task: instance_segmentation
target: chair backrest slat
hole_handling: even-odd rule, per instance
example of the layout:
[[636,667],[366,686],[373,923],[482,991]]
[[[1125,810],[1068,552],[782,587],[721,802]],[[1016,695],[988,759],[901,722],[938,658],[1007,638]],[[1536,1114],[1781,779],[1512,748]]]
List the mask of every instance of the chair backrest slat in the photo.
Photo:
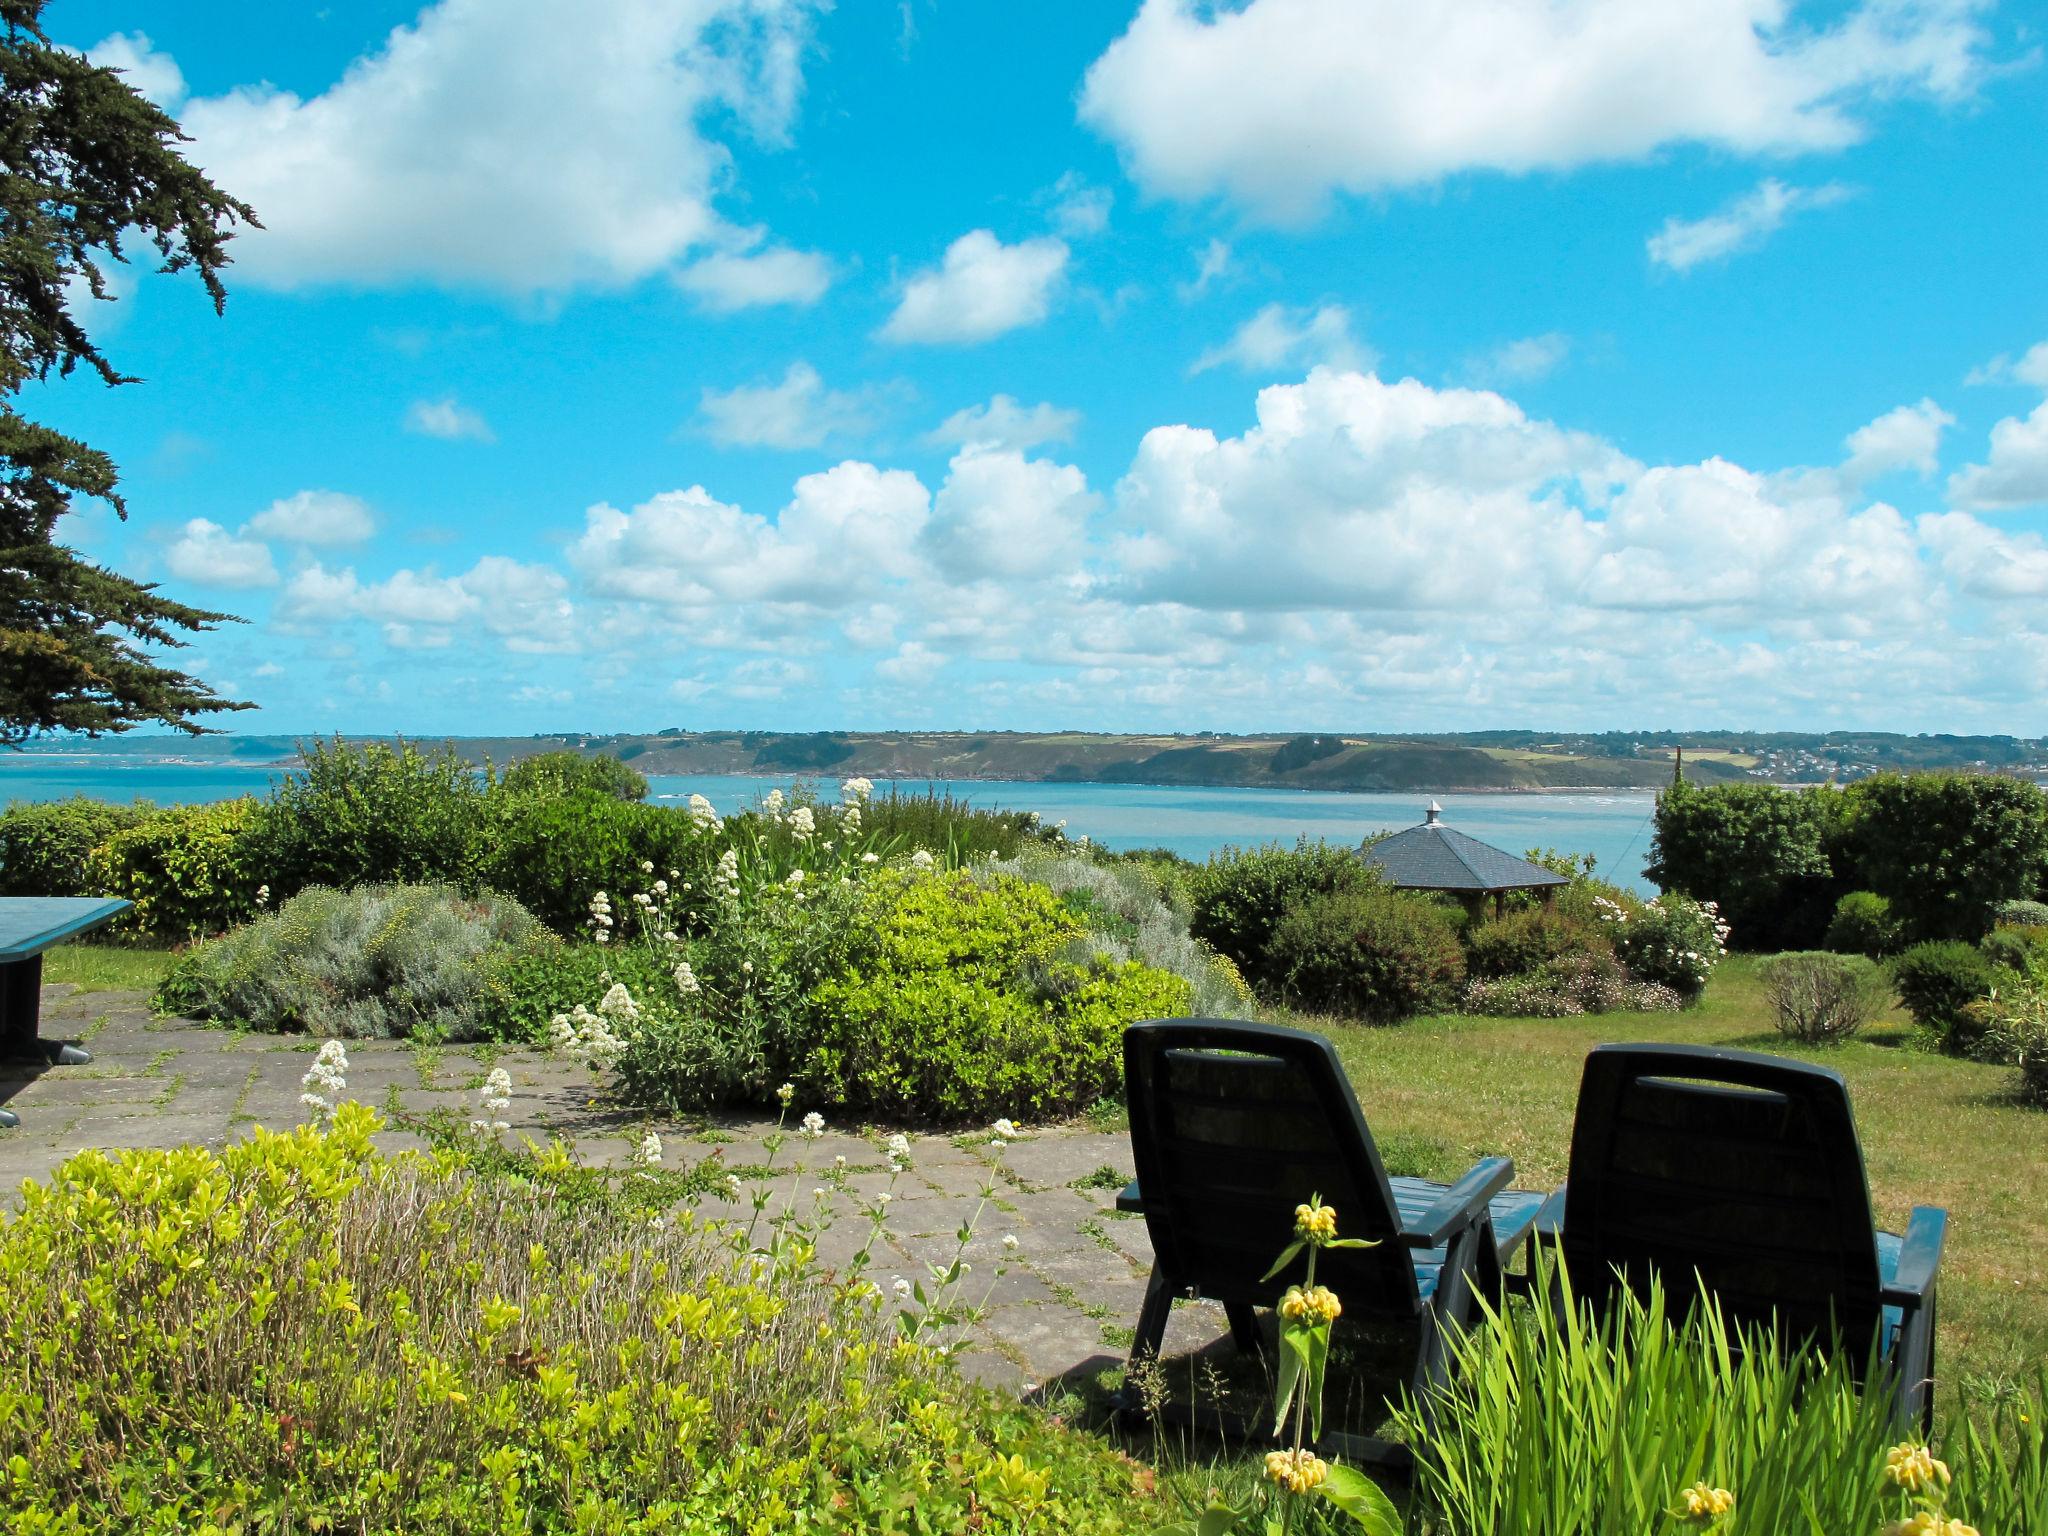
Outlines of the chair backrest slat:
[[1574,1130],[1565,1216],[1565,1252],[1576,1286],[1598,1302],[1619,1282],[1641,1290],[1656,1272],[1670,1295],[1683,1298],[1701,1284],[1717,1297],[1731,1322],[1776,1324],[1787,1337],[1822,1335],[1836,1328],[1861,1351],[1879,1320],[1878,1263],[1868,1188],[1844,1080],[1827,1068],[1748,1052],[1660,1045],[1598,1047],[1586,1060]]
[[1172,1019],[1135,1024],[1125,1034],[1126,1083],[1134,1158],[1155,1255],[1166,1274],[1214,1299],[1271,1304],[1284,1284],[1301,1278],[1301,1263],[1271,1282],[1262,1278],[1291,1236],[1294,1207],[1316,1193],[1337,1211],[1341,1235],[1378,1240],[1370,1250],[1330,1250],[1319,1263],[1318,1278],[1339,1291],[1347,1310],[1412,1319],[1421,1305],[1410,1258],[1398,1241],[1399,1220],[1385,1172],[1330,1042],[1307,1032],[1228,1020]]

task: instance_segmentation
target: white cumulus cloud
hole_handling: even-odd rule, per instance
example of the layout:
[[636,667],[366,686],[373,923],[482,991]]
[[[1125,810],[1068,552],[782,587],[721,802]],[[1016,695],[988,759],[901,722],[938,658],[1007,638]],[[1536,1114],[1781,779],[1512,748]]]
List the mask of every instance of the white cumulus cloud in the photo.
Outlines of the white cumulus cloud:
[[1696,144],[1743,155],[1781,155],[1838,148],[1863,136],[1862,106],[1909,91],[1954,101],[1971,93],[1983,72],[1986,35],[1974,0],[1865,0],[1819,24],[1779,0],[1499,0],[1417,5],[1405,0],[1255,0],[1229,7],[1178,0],[1145,0],[1129,27],[1088,69],[1078,110],[1083,121],[1117,146],[1131,175],[1150,193],[1188,201],[1223,195],[1254,216],[1279,222],[1313,215],[1329,196],[1428,184],[1463,171],[1518,173],[1641,159],[1666,146]]
[[224,526],[203,518],[193,518],[184,523],[177,538],[166,548],[165,561],[173,575],[198,585],[243,589],[276,586],[279,576],[268,547],[259,540],[230,533]]
[[1042,443],[1070,441],[1080,422],[1080,412],[1045,402],[1026,408],[1009,395],[999,393],[983,404],[957,410],[924,438],[932,446],[1025,450]]
[[612,0],[588,7],[565,0],[438,0],[352,65],[327,90],[305,97],[264,82],[189,101],[181,115],[195,161],[259,210],[265,226],[236,240],[236,271],[271,286],[428,282],[520,293],[631,282],[735,237],[713,202],[730,175],[731,153],[702,129],[706,119],[729,116],[763,143],[784,138],[802,87],[800,64],[814,8],[810,0]]
[[1201,354],[1189,369],[1197,374],[1227,363],[1247,371],[1266,372],[1323,365],[1344,369],[1371,368],[1375,354],[1354,337],[1348,307],[1330,302],[1313,308],[1294,309],[1279,303],[1269,303],[1241,325],[1228,341]]
[[1991,431],[1989,457],[1985,463],[1969,465],[1949,478],[1948,497],[1956,507],[1993,510],[2048,504],[2048,400],[2026,417],[2009,417],[1998,422]]
[[408,409],[405,424],[409,432],[445,440],[495,441],[495,435],[482,414],[451,396],[436,400],[415,401]]
[[708,437],[723,446],[752,446],[791,450],[820,447],[827,439],[855,437],[872,428],[874,415],[867,395],[830,390],[813,366],[800,360],[791,363],[780,383],[737,386],[725,391],[703,390],[700,407],[701,428]]
[[808,307],[822,298],[835,278],[833,264],[824,254],[774,246],[754,253],[720,252],[699,259],[676,275],[677,284],[693,296],[703,310],[716,314],[729,314],[748,309],[775,306]]
[[977,229],[961,236],[948,247],[940,266],[915,273],[906,281],[897,307],[878,334],[885,340],[902,343],[974,343],[1044,321],[1064,280],[1070,249],[1059,239],[1039,236],[1006,246],[989,229]]
[[1815,187],[1792,186],[1768,177],[1749,193],[1711,214],[1693,221],[1673,217],[1645,243],[1651,261],[1683,274],[1699,264],[1757,249],[1796,212],[1837,204],[1851,194],[1846,187],[1833,183]]
[[1856,483],[1898,470],[1909,469],[1928,476],[1937,469],[1942,431],[1956,420],[1929,397],[1917,403],[1894,408],[1849,435],[1846,441],[1848,452],[1842,472]]
[[276,500],[250,520],[244,531],[264,538],[303,545],[338,546],[364,543],[376,533],[376,520],[368,505],[355,495],[310,488]]
[[156,49],[147,34],[138,31],[130,33],[114,33],[87,50],[87,57],[93,64],[121,71],[128,84],[165,111],[175,112],[186,96],[186,84],[181,70],[173,57]]
[[1072,569],[1081,555],[1085,525],[1097,502],[1079,468],[1027,457],[1016,450],[972,447],[955,456],[934,503],[932,520],[925,532],[926,545],[940,570],[955,580],[971,581],[986,577],[1029,578]]
[[1571,338],[1560,332],[1548,332],[1508,341],[1468,361],[1466,372],[1479,382],[1498,385],[1525,384],[1548,377],[1564,364],[1571,351]]

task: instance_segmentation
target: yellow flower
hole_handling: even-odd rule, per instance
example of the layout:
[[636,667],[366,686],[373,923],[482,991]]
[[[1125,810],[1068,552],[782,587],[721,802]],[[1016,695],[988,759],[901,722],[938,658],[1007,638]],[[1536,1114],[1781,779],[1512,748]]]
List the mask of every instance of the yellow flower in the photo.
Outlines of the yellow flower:
[[1937,1511],[1923,1510],[1910,1517],[1887,1527],[1883,1536],[1981,1536],[1977,1529],[1961,1521],[1946,1518]]
[[1677,1517],[1703,1526],[1708,1525],[1732,1511],[1735,1501],[1731,1491],[1700,1482],[1682,1491],[1678,1508],[1673,1512]]
[[1908,1493],[1919,1493],[1932,1488],[1937,1481],[1944,1487],[1950,1482],[1949,1470],[1944,1463],[1934,1457],[1925,1445],[1906,1442],[1895,1446],[1887,1453],[1884,1474],[1887,1479]]
[[1295,1228],[1297,1235],[1318,1246],[1327,1244],[1336,1237],[1336,1218],[1334,1209],[1316,1204],[1301,1204],[1295,1210]]
[[1318,1286],[1305,1290],[1299,1286],[1293,1286],[1282,1296],[1279,1306],[1280,1315],[1287,1321],[1316,1326],[1334,1322],[1341,1313],[1341,1305],[1336,1295],[1328,1287]]
[[1296,1494],[1304,1494],[1324,1483],[1328,1476],[1328,1464],[1306,1449],[1270,1452],[1265,1459],[1266,1476],[1273,1482]]

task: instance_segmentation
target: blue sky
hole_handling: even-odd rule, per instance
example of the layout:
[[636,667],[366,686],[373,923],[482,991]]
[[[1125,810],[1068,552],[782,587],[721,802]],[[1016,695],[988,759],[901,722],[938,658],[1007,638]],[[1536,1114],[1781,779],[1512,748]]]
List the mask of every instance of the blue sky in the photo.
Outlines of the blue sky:
[[1798,7],[1767,0],[1260,0],[969,4],[962,0],[445,0],[436,6],[54,2],[47,23],[178,113],[198,159],[265,221],[237,241],[224,320],[192,283],[135,272],[93,321],[137,387],[53,381],[26,408],[116,455],[133,514],[77,513],[64,535],[100,560],[248,620],[196,641],[186,664],[262,708],[232,729],[505,733],[692,728],[1460,729],[1500,725],[2042,731],[2048,676],[2048,96],[2040,13],[2025,5],[1923,0]]

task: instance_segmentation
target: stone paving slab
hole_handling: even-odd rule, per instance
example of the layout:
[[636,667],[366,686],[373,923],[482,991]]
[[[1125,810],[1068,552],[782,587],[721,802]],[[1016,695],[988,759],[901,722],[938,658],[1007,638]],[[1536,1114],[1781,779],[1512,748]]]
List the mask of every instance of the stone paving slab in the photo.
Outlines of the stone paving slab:
[[[810,1210],[815,1187],[843,1178],[831,1201],[837,1217],[818,1241],[823,1261],[843,1267],[868,1240],[870,1221],[857,1207],[889,1191],[886,1219],[866,1271],[884,1287],[953,1261],[961,1222],[981,1213],[966,1255],[972,1270],[963,1297],[989,1310],[960,1357],[970,1375],[1019,1391],[1056,1380],[1088,1381],[1122,1363],[1151,1259],[1143,1222],[1115,1218],[1101,1169],[1126,1179],[1132,1164],[1126,1135],[1072,1126],[1029,1128],[997,1153],[986,1131],[957,1135],[910,1132],[911,1168],[893,1177],[885,1167],[890,1126],[832,1124],[815,1140],[797,1136],[798,1105],[774,1161],[774,1211],[795,1186],[799,1210]],[[0,1076],[0,1100],[22,1117],[20,1128],[0,1131],[0,1200],[81,1150],[229,1144],[264,1126],[281,1130],[305,1120],[301,1082],[321,1042],[245,1032],[152,1016],[142,994],[54,987],[43,990],[47,1038],[89,1038],[91,1065]],[[475,1086],[497,1065],[514,1081],[506,1144],[563,1136],[586,1166],[626,1167],[650,1128],[663,1139],[666,1166],[750,1169],[769,1162],[773,1118],[725,1114],[679,1120],[615,1107],[589,1072],[536,1049],[346,1041],[348,1096],[386,1112],[467,1122],[476,1111]],[[1176,1307],[1171,1338],[1178,1347],[1195,1347],[1225,1328],[1215,1308]],[[703,1218],[749,1221],[752,1201],[713,1194],[696,1202]],[[388,1152],[429,1145],[418,1132],[398,1124],[376,1138]]]

